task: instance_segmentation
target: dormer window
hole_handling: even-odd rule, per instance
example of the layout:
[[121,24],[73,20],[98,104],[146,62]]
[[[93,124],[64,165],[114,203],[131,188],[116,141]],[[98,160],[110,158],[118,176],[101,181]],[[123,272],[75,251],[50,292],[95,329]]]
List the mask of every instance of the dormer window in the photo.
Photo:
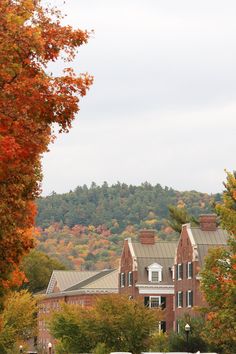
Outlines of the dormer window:
[[147,267],[148,273],[148,281],[151,282],[161,282],[162,280],[162,268],[163,268],[160,264],[154,263]]
[[159,272],[157,271],[152,271],[152,280],[150,281],[155,282],[159,281]]

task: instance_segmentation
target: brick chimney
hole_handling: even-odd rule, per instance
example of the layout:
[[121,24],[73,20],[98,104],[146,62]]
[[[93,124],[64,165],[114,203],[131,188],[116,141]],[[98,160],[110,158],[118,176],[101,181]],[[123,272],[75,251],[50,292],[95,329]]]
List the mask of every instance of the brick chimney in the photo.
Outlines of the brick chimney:
[[217,225],[216,221],[217,215],[215,214],[203,214],[199,216],[200,227],[202,231],[216,231],[217,227]]
[[144,230],[140,230],[140,240],[141,244],[144,244],[151,245],[155,244],[155,230],[151,230],[143,229]]

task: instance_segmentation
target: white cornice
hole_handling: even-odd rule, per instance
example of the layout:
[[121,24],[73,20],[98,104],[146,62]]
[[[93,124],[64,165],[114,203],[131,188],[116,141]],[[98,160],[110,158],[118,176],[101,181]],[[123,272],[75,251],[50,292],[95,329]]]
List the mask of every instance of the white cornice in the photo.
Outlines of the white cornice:
[[136,287],[139,288],[148,288],[153,289],[153,288],[157,289],[170,288],[174,288],[174,283],[173,285],[171,284],[164,284],[166,285],[162,284],[164,285],[160,284],[136,284]]
[[139,290],[139,294],[146,295],[173,295],[174,293],[174,288],[165,287],[157,289],[158,288],[153,288],[140,287]]
[[193,256],[192,261],[198,261],[199,259],[197,244],[196,243],[193,236],[190,224],[187,224],[187,231],[190,241],[192,245],[193,251]]
[[48,285],[46,292],[46,294],[48,294],[52,293],[53,290],[55,286],[56,282],[56,280],[55,271],[53,271],[49,282]]
[[191,243],[193,247],[197,245],[196,244],[192,233],[191,226],[190,224],[185,224],[188,235]]
[[131,255],[134,259],[136,256],[135,255],[134,248],[133,247],[131,238],[126,239],[128,240],[128,243],[130,250]]
[[133,271],[137,271],[138,266],[137,265],[137,260],[134,250],[131,238],[126,239],[128,240],[128,244],[132,258],[133,262],[132,263],[132,269]]

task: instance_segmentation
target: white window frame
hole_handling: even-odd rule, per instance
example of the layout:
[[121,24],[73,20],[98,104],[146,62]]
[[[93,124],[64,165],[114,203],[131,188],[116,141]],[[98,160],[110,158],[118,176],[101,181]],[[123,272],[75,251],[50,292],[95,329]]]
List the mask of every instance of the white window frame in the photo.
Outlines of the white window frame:
[[[161,296],[150,296],[149,299],[149,307],[152,308],[157,308],[161,307]],[[152,299],[158,299],[158,306],[151,306],[152,304]]]
[[120,274],[120,286],[121,288],[125,287],[125,273],[123,272],[121,273]]
[[[187,302],[186,306],[189,308],[193,307],[193,291],[192,290],[188,290],[187,293]],[[190,304],[190,294],[192,294],[192,304]]]
[[[156,263],[154,263],[147,267],[148,273],[148,281],[153,283],[157,283],[162,281],[162,274],[163,268],[160,264]],[[153,281],[152,276],[153,271],[158,273],[158,280]]]
[[[131,287],[132,287],[133,283],[133,278],[132,277],[133,275],[133,274],[130,270],[128,273],[128,286]],[[131,278],[132,280],[132,281],[131,283]]]
[[177,280],[182,280],[181,273],[181,266],[182,268],[182,274],[183,272],[183,267],[182,263],[178,263],[177,266]]
[[[183,291],[178,291],[177,294],[177,308],[182,308],[183,306]],[[180,307],[180,294],[182,297],[182,304]]]
[[192,273],[193,271],[193,266],[192,262],[188,262],[187,265],[187,277],[188,279],[192,279],[192,275],[190,274],[190,270],[191,268],[189,267],[192,267]]

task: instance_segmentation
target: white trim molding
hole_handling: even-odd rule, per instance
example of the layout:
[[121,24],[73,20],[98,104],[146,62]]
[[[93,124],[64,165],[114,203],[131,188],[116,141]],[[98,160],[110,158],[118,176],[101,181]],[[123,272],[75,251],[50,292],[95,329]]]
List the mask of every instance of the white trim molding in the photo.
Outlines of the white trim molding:
[[166,294],[174,294],[174,285],[159,285],[157,286],[141,284],[137,285],[136,283],[136,286],[139,290],[139,294],[147,294],[147,295],[151,294],[155,295],[156,294],[161,294],[159,295]]

